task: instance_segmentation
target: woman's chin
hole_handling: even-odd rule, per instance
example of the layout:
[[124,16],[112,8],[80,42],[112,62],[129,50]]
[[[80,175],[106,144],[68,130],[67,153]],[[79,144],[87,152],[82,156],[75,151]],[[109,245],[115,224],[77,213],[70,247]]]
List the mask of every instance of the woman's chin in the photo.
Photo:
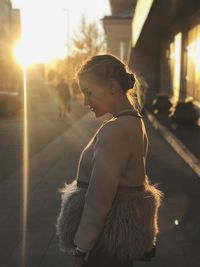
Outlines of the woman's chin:
[[96,118],[97,118],[101,117],[105,115],[105,113],[100,113],[94,112]]
[[94,111],[93,112],[95,117],[98,118],[99,116],[99,114]]
[[101,112],[94,109],[90,110],[93,112],[96,118],[98,118],[105,115],[105,112]]

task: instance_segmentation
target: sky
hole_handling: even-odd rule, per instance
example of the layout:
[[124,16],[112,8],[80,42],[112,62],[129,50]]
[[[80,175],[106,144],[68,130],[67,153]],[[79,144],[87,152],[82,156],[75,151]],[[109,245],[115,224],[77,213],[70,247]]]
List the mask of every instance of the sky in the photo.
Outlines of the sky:
[[42,63],[55,58],[62,58],[66,55],[68,46],[73,36],[78,30],[81,16],[84,14],[87,21],[95,21],[100,24],[99,20],[105,15],[109,15],[110,11],[109,0],[36,0],[12,0],[13,8],[20,8],[22,13],[22,43],[16,47],[16,52],[17,56],[27,63]]

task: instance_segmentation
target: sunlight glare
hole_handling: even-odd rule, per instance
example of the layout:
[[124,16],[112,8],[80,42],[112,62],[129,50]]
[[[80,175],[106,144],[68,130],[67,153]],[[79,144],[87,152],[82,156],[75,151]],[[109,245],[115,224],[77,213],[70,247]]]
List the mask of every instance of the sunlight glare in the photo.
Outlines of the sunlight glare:
[[173,84],[174,96],[173,96],[175,103],[178,100],[180,92],[180,83],[181,77],[180,79],[181,71],[181,49],[182,37],[182,33],[180,32],[175,35],[174,44],[174,71]]
[[188,52],[188,56],[191,57],[192,60],[195,66],[195,68],[197,72],[200,72],[200,39],[199,37],[187,47]]
[[22,34],[20,43],[17,44],[14,50],[15,57],[18,63],[22,65],[46,63],[51,60],[58,59],[63,59],[67,55],[68,35],[69,26],[67,23],[66,12],[61,8],[55,5],[56,3],[45,0],[41,2],[37,0],[33,1],[25,1],[23,0],[21,5]]
[[26,266],[26,252],[27,232],[27,228],[28,210],[28,190],[29,178],[28,174],[29,170],[28,153],[28,125],[27,106],[27,84],[26,71],[26,67],[23,68],[24,94],[24,127],[23,146],[23,212],[22,239],[22,267]]
[[14,48],[14,55],[17,62],[19,64],[22,66],[26,67],[28,65],[30,58],[28,61],[28,55],[26,54],[26,50],[24,44],[23,46],[22,42],[19,42],[19,44],[18,42]]
[[60,50],[59,47],[57,52],[56,52],[50,49],[52,48],[47,48],[42,51],[42,50],[43,49],[36,45],[34,49],[33,49],[27,43],[20,41],[22,42],[17,43],[15,47],[14,48],[14,56],[18,64],[19,64],[24,67],[25,67],[32,64],[42,63],[46,63],[57,58],[62,59],[66,56],[66,52],[67,50],[61,48]]

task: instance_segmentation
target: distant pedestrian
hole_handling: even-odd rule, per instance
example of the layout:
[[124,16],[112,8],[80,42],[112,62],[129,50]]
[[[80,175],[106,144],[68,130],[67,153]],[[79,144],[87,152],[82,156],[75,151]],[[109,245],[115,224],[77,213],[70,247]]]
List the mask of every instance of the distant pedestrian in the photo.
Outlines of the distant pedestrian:
[[67,117],[67,116],[71,110],[71,97],[70,90],[68,85],[64,80],[63,78],[62,78],[56,87],[57,96],[58,108],[59,114],[59,118],[63,118]]
[[75,79],[72,83],[73,98],[73,100],[78,101],[81,95],[81,92],[79,88],[78,84],[76,80]]
[[117,58],[111,55],[101,55],[93,57],[84,64],[78,73],[79,84],[84,96],[84,104],[90,107],[97,118],[107,113],[112,114],[112,118],[102,125],[83,151],[80,158],[76,180],[65,188],[62,198],[62,207],[57,222],[57,232],[62,250],[73,254],[75,258],[75,267],[132,267],[134,260],[150,261],[155,252],[156,237],[158,232],[157,217],[158,208],[160,204],[162,193],[154,185],[150,184],[146,171],[146,158],[148,141],[144,123],[140,113],[136,110],[127,97],[127,91],[135,86],[135,75],[129,72],[124,64]]

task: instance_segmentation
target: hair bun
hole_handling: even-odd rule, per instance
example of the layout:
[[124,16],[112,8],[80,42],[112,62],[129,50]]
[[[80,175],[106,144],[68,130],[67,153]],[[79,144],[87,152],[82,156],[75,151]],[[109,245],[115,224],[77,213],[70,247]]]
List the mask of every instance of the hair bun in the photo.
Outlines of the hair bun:
[[127,89],[130,89],[134,87],[135,81],[135,77],[133,73],[127,73]]

